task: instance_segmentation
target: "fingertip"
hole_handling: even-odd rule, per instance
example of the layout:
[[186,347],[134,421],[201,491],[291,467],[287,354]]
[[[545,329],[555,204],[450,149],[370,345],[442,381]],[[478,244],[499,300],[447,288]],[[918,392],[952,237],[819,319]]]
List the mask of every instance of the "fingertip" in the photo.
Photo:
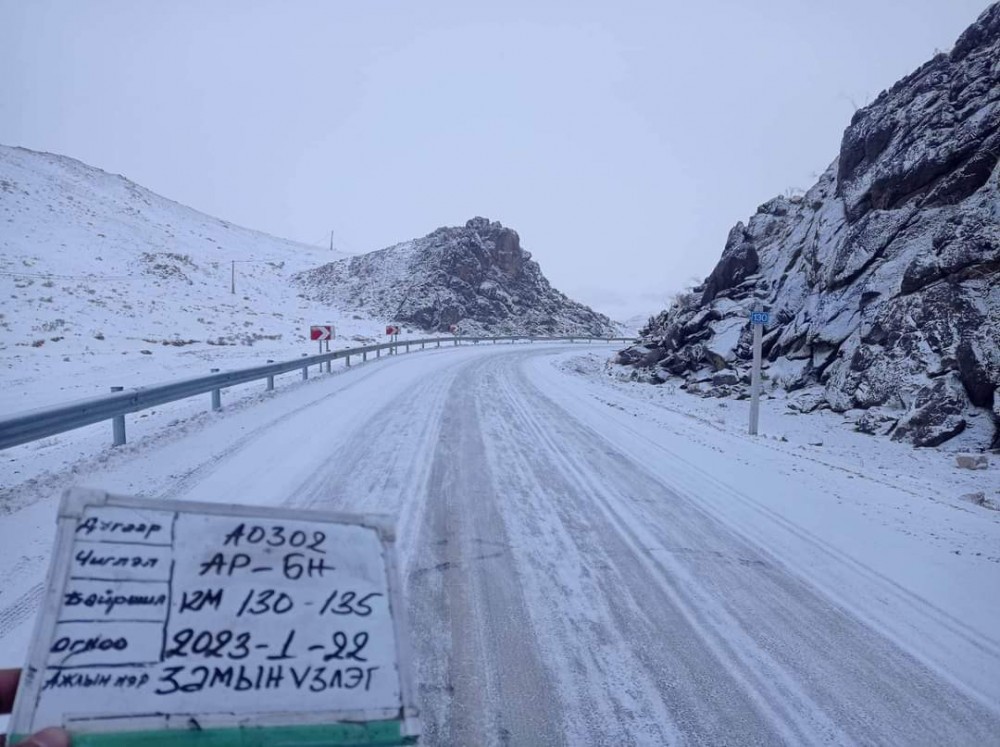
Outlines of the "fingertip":
[[27,741],[22,742],[16,747],[70,747],[70,738],[68,732],[60,728],[46,728],[30,737]]
[[13,705],[21,674],[21,669],[0,669],[0,714],[4,714],[9,713]]

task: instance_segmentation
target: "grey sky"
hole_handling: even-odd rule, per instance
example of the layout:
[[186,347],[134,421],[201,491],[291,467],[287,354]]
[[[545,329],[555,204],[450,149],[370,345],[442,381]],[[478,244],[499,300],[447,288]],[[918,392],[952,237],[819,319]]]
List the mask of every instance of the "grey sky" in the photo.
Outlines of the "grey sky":
[[677,2],[376,2],[112,0],[0,0],[0,142],[71,155],[213,215],[284,237],[318,244],[335,228],[339,248],[355,252],[374,250],[481,214],[516,228],[556,288],[615,316],[654,311],[692,276],[704,277],[718,258],[730,227],[776,193],[809,186],[834,157],[853,110],[952,42],[990,3],[982,0],[717,0]]

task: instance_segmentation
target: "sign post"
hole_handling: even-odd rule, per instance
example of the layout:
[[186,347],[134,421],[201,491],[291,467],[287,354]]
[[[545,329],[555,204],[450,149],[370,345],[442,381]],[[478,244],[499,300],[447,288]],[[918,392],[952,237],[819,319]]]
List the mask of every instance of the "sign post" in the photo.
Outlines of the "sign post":
[[[390,341],[393,343],[397,342],[400,331],[400,327],[397,325],[386,325],[386,335],[390,337]],[[397,350],[395,344],[394,344],[390,350],[391,354],[396,354]]]
[[761,309],[759,303],[755,303],[751,316],[751,323],[753,327],[753,357],[751,381],[751,405],[749,419],[749,435],[758,435],[759,415],[759,403],[761,384],[762,330],[764,325],[769,322],[769,314]]
[[324,325],[314,325],[310,327],[310,339],[319,343],[319,354],[323,353],[324,341],[326,344],[326,349],[329,353],[329,340],[332,339],[335,333],[333,324],[326,324]]

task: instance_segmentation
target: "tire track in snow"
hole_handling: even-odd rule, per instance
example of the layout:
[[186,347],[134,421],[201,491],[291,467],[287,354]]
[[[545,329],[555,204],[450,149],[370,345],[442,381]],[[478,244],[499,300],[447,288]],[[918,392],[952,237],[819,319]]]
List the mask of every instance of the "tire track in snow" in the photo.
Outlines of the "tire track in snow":
[[304,508],[397,514],[397,550],[402,570],[408,570],[424,503],[425,490],[433,454],[439,435],[441,416],[451,383],[464,363],[459,363],[420,381],[414,386],[390,400],[349,435],[343,447],[330,454],[330,465],[319,470],[291,495],[287,503]]
[[287,422],[318,407],[367,382],[368,378],[383,371],[385,367],[378,367],[371,370],[331,392],[297,407],[286,410],[279,416],[266,421],[253,428],[241,437],[232,441],[227,447],[215,453],[211,457],[185,473],[181,478],[177,479],[164,489],[151,496],[160,499],[173,499],[183,496],[191,487],[204,479],[206,475],[217,469],[229,459],[243,450],[250,444],[261,439],[267,438],[274,427]]
[[[922,742],[932,735],[943,742],[986,743],[1000,727],[998,715],[971,702],[940,676],[785,570],[779,563],[729,530],[695,504],[677,494],[613,444],[606,430],[602,435],[580,424],[538,390],[536,383],[520,371],[507,382],[508,401],[545,442],[556,466],[562,461],[564,478],[577,486],[566,495],[590,495],[633,540],[635,549],[644,546],[668,587],[673,584],[710,627],[721,622],[719,636],[741,639],[736,654],[766,674],[761,694],[770,691],[776,708],[790,697],[809,707],[817,730],[805,735],[823,740],[844,732],[861,741]],[[654,526],[674,535],[682,529],[686,546],[665,545],[648,529]],[[777,681],[792,689],[783,693],[767,686]],[[580,511],[594,507],[578,500]],[[809,726],[796,718],[798,729]]]
[[[891,598],[893,609],[905,609],[907,614],[900,616],[916,631],[940,628],[959,639],[976,655],[992,662],[991,671],[1000,671],[1000,641],[970,626],[957,616],[933,604],[815,535],[716,475],[688,462],[664,443],[652,442],[627,422],[607,420],[605,411],[588,402],[574,402],[574,411],[569,413],[557,388],[558,380],[547,380],[541,393],[556,407],[568,414],[595,437],[610,445],[622,442],[621,434],[611,435],[614,430],[632,437],[629,445],[657,455],[643,460],[644,464],[662,464],[665,456],[670,469],[656,468],[656,478],[690,502],[693,510],[700,511],[708,520],[724,522],[730,530],[754,544],[767,540],[768,536],[758,536],[752,527],[734,523],[732,519],[712,513],[705,498],[713,493],[728,496],[810,547],[814,553],[825,558],[830,565],[850,575],[850,587],[868,589],[867,596],[883,605]],[[885,620],[870,619],[870,610],[857,607],[841,597],[836,588],[824,588],[824,592],[860,618],[878,628],[885,626]],[[942,646],[936,663],[927,656],[934,642],[924,634],[919,636],[924,642],[922,649],[914,654],[932,666],[948,660],[949,648]],[[608,427],[598,432],[581,417],[581,408],[599,414]],[[988,707],[997,707],[984,694],[957,680],[953,683]],[[535,384],[548,377],[531,376]],[[541,372],[536,366],[531,365],[533,375]],[[740,444],[730,436],[735,448]],[[807,584],[816,583],[806,577]],[[919,627],[913,621],[922,621]]]
[[[748,641],[732,641],[732,628],[716,631],[722,621],[715,619],[704,600],[693,600],[649,561],[645,543],[607,506],[608,485],[622,476],[605,471],[606,456],[590,453],[585,463],[569,456],[582,447],[560,413],[538,408],[537,396],[519,379],[517,364],[507,361],[508,368],[498,380],[511,425],[511,437],[518,432],[528,445],[521,455],[526,470],[535,472],[537,489],[543,491],[564,523],[576,523],[585,516],[586,526],[572,533],[581,557],[599,558],[603,568],[594,573],[610,613],[602,624],[618,635],[617,648],[634,651],[649,686],[667,705],[669,717],[686,742],[720,744],[739,734],[741,744],[793,744],[829,743],[838,730],[814,709],[787,679],[762,676],[763,664],[744,649]],[[628,608],[613,603],[625,590],[632,603]],[[650,743],[651,734],[639,734],[640,743]]]
[[0,639],[5,637],[27,619],[33,615],[39,604],[44,592],[44,585],[40,583],[31,587],[29,591],[20,596],[14,603],[0,610]]
[[[507,533],[498,505],[501,500],[487,463],[481,425],[477,415],[477,398],[484,396],[477,382],[480,363],[464,367],[449,389],[429,477],[419,554],[426,566],[411,571],[409,581],[410,607],[415,633],[415,649],[425,672],[436,677],[422,683],[428,708],[424,719],[430,744],[481,745],[557,745],[566,743],[559,700],[553,699],[551,677],[542,662]],[[432,632],[440,626],[447,632],[443,637]]]

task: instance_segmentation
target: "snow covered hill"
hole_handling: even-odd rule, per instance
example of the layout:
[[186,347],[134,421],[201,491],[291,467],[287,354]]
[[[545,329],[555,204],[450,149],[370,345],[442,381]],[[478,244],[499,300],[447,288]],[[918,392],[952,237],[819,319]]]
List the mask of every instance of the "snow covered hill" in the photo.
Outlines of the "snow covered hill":
[[296,277],[309,296],[334,305],[362,308],[386,320],[409,324],[427,331],[447,332],[454,323],[463,334],[609,335],[620,333],[613,321],[553,289],[530,253],[522,249],[517,232],[479,216],[468,221],[464,227],[443,227],[420,239],[415,239],[372,253],[336,261]]
[[749,221],[733,227],[719,263],[704,283],[658,316],[644,332],[643,344],[622,352],[620,362],[638,366],[642,376],[658,382],[679,375],[688,391],[715,396],[746,395],[752,334],[746,317],[755,301],[771,312],[771,324],[765,329],[766,385],[775,397],[789,397],[789,407],[804,411],[827,408],[851,414],[857,429],[924,446],[991,447],[1000,448],[1000,210],[1000,4],[994,4],[960,37],[950,54],[940,54],[856,113],[845,132],[839,156],[815,185],[801,197],[778,197],[762,205]]
[[209,216],[152,193],[121,176],[112,175],[67,157],[0,146],[0,339],[0,408],[7,412],[106,392],[110,385],[130,386],[208,372],[211,367],[235,367],[316,351],[307,338],[308,324],[335,322],[341,348],[356,344],[351,338],[376,336],[379,323],[302,299],[289,280],[292,274],[330,259],[331,252],[252,231]]
[[624,334],[632,336],[639,336],[648,325],[651,319],[655,318],[655,313],[649,313],[634,315],[618,323],[622,329]]

